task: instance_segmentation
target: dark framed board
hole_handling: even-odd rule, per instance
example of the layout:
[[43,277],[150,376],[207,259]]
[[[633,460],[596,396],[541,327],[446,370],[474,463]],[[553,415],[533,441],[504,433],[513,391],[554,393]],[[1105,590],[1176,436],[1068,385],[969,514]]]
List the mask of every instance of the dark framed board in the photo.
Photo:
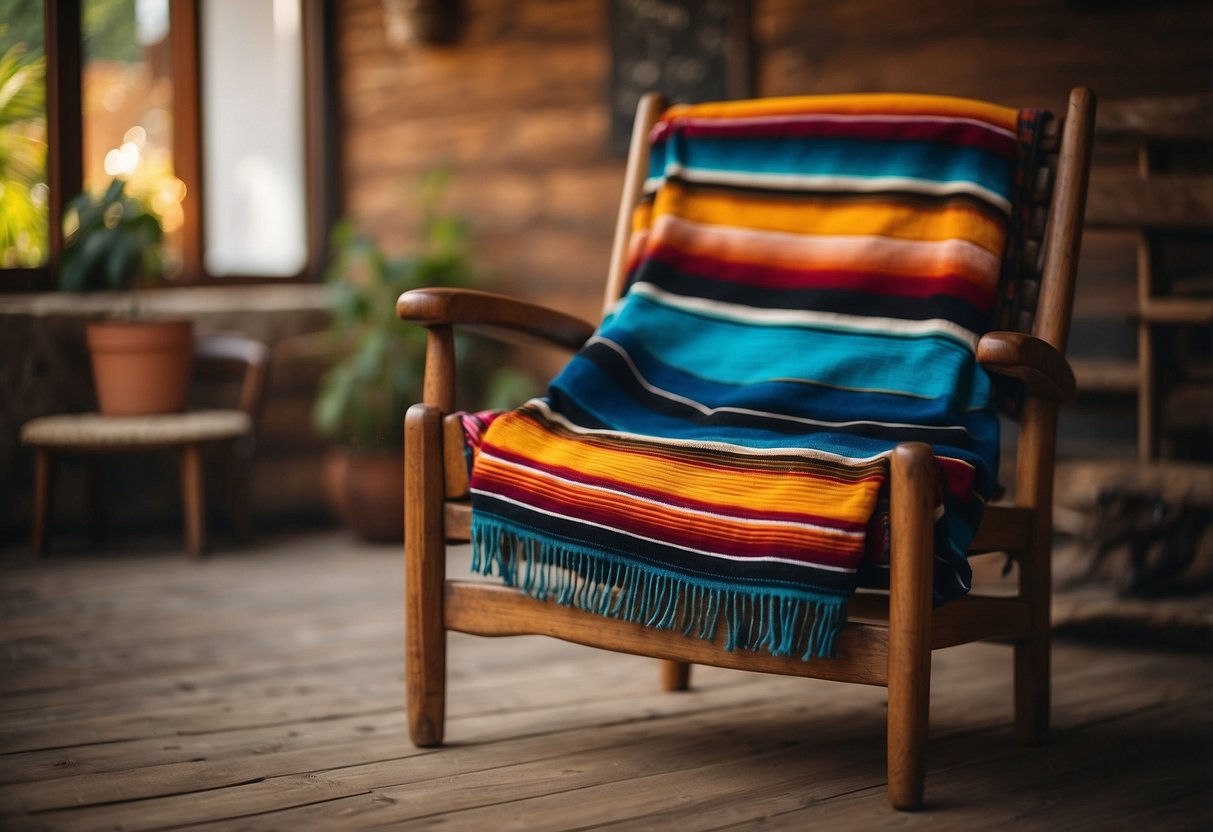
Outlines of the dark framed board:
[[608,0],[611,43],[611,68],[609,98],[611,116],[610,145],[614,152],[626,153],[638,99],[648,90],[662,91],[673,103],[698,102],[751,96],[750,47],[750,0]]

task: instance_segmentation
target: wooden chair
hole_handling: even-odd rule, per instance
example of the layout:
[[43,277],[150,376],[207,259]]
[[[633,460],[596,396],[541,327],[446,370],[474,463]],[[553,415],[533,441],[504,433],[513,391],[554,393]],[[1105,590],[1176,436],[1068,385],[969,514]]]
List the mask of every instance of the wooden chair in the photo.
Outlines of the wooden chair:
[[237,538],[247,538],[251,527],[247,486],[248,473],[254,446],[256,425],[267,378],[269,349],[259,341],[231,334],[198,337],[195,345],[194,364],[195,382],[211,380],[218,376],[237,379],[239,387],[235,409],[190,409],[183,412],[142,416],[109,417],[94,413],[48,415],[31,420],[21,427],[21,441],[35,450],[34,502],[32,524],[32,549],[39,557],[46,549],[55,455],[139,452],[174,449],[180,456],[182,501],[186,548],[193,558],[205,552],[205,484],[202,458],[207,449],[226,451],[227,492]]
[[[410,732],[415,745],[430,746],[442,743],[445,700],[445,632],[450,630],[487,636],[543,634],[591,646],[664,659],[663,687],[685,689],[690,663],[888,686],[888,797],[895,808],[913,808],[922,805],[932,650],[975,640],[998,639],[1013,643],[1015,721],[1018,738],[1031,743],[1044,740],[1049,720],[1052,491],[1057,409],[1076,392],[1074,377],[1064,358],[1086,195],[1094,105],[1093,93],[1080,87],[1071,93],[1063,128],[1055,121],[1043,140],[1046,160],[1037,173],[1030,238],[1021,254],[1026,273],[1016,331],[995,331],[981,338],[976,355],[989,372],[1021,378],[1028,392],[1020,420],[1012,503],[989,507],[971,550],[1007,552],[1019,565],[1017,597],[969,596],[932,609],[933,465],[928,445],[911,443],[898,446],[891,461],[891,591],[857,593],[848,604],[848,622],[839,636],[837,658],[811,661],[722,649],[723,635],[713,644],[535,599],[511,588],[445,579],[445,540],[468,540],[470,513],[460,425],[454,411],[453,326],[531,337],[575,351],[592,334],[593,326],[568,315],[495,295],[463,290],[418,290],[404,294],[396,305],[399,316],[429,329],[423,402],[409,409],[405,422],[406,671]],[[608,305],[622,294],[630,218],[647,170],[647,136],[664,103],[652,94],[641,101],[631,146],[605,299]]]

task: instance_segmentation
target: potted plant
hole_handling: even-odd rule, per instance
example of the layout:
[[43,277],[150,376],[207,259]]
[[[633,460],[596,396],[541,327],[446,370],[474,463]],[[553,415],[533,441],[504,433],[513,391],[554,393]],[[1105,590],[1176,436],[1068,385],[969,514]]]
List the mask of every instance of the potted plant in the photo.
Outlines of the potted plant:
[[[138,295],[133,293],[128,317],[87,322],[85,335],[89,350],[100,411],[107,415],[136,415],[177,411],[183,407],[192,355],[193,337],[191,320],[144,320],[138,318]],[[159,219],[147,205],[125,192],[125,181],[116,177],[102,194],[82,193],[70,202],[65,213],[65,243],[60,273],[60,287],[67,291],[119,290],[132,288],[139,281],[159,275],[163,261],[162,248],[163,230]]]
[[438,210],[445,184],[442,175],[434,172],[422,180],[420,191],[421,221],[415,250],[402,256],[386,256],[368,236],[358,233],[349,221],[338,222],[331,234],[332,260],[326,272],[333,321],[329,336],[332,365],[322,380],[314,411],[316,428],[338,443],[327,455],[325,474],[327,498],[334,512],[362,539],[384,541],[402,538],[402,422],[405,409],[418,399],[422,384],[426,336],[423,329],[400,322],[395,315],[395,301],[403,291],[424,286],[467,286],[473,275],[466,222]]

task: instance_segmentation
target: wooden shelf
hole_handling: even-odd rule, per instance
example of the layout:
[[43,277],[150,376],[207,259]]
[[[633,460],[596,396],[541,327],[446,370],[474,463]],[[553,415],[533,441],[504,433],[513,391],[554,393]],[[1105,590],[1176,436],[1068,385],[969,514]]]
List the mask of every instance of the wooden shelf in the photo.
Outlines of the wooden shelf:
[[1199,94],[1125,99],[1100,103],[1096,131],[1098,138],[1126,138],[1138,141],[1206,141],[1213,133],[1213,94]]
[[1213,215],[1213,176],[1200,176],[1188,174],[1158,174],[1145,178],[1132,174],[1093,171],[1090,183],[1085,222],[1091,228],[1154,229],[1178,230],[1207,228]]
[[1122,360],[1106,358],[1071,358],[1070,363],[1076,377],[1079,394],[1106,393],[1136,395],[1139,387],[1139,372],[1136,360]]
[[[1104,104],[1096,129],[1101,139],[1123,149],[1127,143],[1135,152],[1135,165],[1128,167],[1122,155],[1112,168],[1092,172],[1086,215],[1086,227],[1136,232],[1137,307],[1129,316],[1137,328],[1136,370],[1122,362],[1100,360],[1074,363],[1080,389],[1095,392],[1136,392],[1139,463],[1155,461],[1173,433],[1207,428],[1211,385],[1186,377],[1208,359],[1173,355],[1170,347],[1163,350],[1160,335],[1170,330],[1176,336],[1166,339],[1177,350],[1201,353],[1200,339],[1189,338],[1192,328],[1213,327],[1213,287],[1208,274],[1187,274],[1195,264],[1206,260],[1203,250],[1199,260],[1191,260],[1191,247],[1205,245],[1213,228],[1213,177],[1208,169],[1213,136],[1213,94],[1145,97]],[[1183,365],[1183,373],[1162,364]]]
[[1134,318],[1145,323],[1171,325],[1213,325],[1213,298],[1189,298],[1172,296],[1170,297],[1154,297],[1132,314]]

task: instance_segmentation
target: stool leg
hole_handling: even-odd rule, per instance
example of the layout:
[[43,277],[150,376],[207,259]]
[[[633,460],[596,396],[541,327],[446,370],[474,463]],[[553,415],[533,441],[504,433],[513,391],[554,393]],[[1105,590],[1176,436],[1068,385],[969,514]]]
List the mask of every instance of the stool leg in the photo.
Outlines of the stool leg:
[[34,494],[31,539],[31,547],[34,555],[39,558],[44,554],[47,541],[47,525],[50,506],[51,484],[53,473],[53,461],[48,450],[41,446],[35,446]]
[[90,454],[85,460],[87,504],[87,525],[90,544],[95,547],[103,547],[109,539],[105,494],[105,490],[101,481],[101,460]]
[[181,472],[183,511],[187,552],[192,557],[200,557],[205,549],[205,499],[201,451],[200,445],[191,444],[183,447],[181,453]]

